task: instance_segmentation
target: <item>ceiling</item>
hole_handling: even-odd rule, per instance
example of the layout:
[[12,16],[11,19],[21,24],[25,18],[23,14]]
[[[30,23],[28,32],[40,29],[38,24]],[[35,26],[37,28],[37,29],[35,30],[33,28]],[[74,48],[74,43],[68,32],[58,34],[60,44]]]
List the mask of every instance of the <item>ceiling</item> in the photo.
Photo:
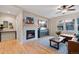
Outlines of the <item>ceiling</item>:
[[16,16],[19,12],[19,8],[14,7],[16,6],[8,5],[0,5],[0,14],[3,13],[12,15]]
[[[59,6],[60,5],[19,5],[15,6],[11,5],[0,5],[0,12],[12,14],[13,15],[17,15],[19,12],[19,10],[22,9],[26,11],[28,11],[35,14],[49,18],[50,18],[63,15],[69,14],[77,12],[79,12],[79,5],[75,5],[73,8],[77,9],[75,11],[71,11],[67,12],[64,14],[60,13],[56,14],[58,12],[57,9]],[[20,8],[20,9],[19,9],[19,8]]]
[[18,6],[24,9],[25,10],[29,11],[38,15],[44,16],[48,18],[50,18],[54,17],[68,14],[76,12],[79,12],[79,5],[75,5],[73,8],[77,9],[75,11],[71,11],[67,12],[64,14],[60,13],[56,14],[58,12],[57,7],[58,9],[59,5],[21,5],[23,6]]

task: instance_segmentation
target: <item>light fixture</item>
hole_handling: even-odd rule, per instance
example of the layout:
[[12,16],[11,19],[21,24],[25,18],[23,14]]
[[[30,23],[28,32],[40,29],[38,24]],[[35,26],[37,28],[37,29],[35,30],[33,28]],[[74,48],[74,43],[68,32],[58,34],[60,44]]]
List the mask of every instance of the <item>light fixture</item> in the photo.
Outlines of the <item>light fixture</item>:
[[9,10],[7,13],[11,13]]
[[74,20],[65,20],[65,22],[72,22]]
[[67,12],[67,10],[65,8],[62,12],[63,14]]

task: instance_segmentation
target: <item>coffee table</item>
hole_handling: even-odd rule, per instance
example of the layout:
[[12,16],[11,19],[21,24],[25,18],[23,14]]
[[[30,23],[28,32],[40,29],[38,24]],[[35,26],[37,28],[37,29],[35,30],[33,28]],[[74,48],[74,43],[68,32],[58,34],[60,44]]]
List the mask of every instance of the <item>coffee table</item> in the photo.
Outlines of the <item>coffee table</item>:
[[59,45],[64,39],[65,38],[60,39],[62,38],[52,38],[48,41],[50,41],[50,46],[54,48],[59,49]]

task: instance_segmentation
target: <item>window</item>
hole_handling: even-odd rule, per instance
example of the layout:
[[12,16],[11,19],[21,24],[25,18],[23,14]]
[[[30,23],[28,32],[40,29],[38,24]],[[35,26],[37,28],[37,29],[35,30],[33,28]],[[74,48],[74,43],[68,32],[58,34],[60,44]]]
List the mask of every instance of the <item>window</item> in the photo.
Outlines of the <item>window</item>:
[[77,18],[78,30],[79,32],[79,18]]
[[63,24],[60,24],[57,26],[58,30],[64,30],[64,28]]
[[66,30],[74,30],[74,21],[71,20],[71,21],[65,23],[66,25]]
[[64,21],[62,20],[60,20],[57,27],[59,31],[60,29],[60,31],[64,30]]
[[39,27],[42,29],[46,29],[47,27],[47,21],[45,20],[39,20]]

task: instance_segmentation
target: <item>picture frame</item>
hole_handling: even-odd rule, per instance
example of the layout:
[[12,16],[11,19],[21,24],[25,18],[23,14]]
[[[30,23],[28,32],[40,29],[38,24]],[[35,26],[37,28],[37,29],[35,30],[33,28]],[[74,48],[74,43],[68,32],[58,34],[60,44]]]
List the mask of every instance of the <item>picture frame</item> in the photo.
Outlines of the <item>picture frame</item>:
[[9,28],[12,29],[13,29],[13,24],[11,23],[9,23]]
[[4,28],[8,28],[8,21],[3,21]]
[[39,20],[38,23],[39,27],[42,27],[47,28],[47,21],[45,20]]
[[34,18],[32,17],[24,17],[24,23],[27,24],[34,24]]

